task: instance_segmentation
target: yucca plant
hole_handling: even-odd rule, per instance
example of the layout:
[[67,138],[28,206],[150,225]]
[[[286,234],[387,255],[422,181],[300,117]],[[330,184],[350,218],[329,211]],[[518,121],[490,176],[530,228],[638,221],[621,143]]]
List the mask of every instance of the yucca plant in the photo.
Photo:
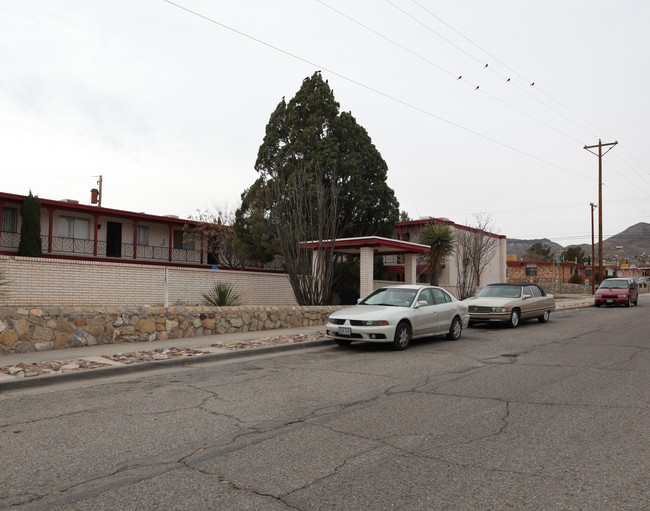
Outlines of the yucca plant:
[[203,298],[203,304],[209,306],[236,306],[242,304],[242,299],[240,294],[234,290],[234,286],[230,283],[218,282],[208,291],[202,294]]
[[430,246],[430,250],[425,254],[427,270],[430,274],[431,285],[439,286],[440,266],[445,260],[449,256],[454,252],[456,239],[456,235],[449,225],[442,223],[434,223],[426,226],[420,233],[420,243]]

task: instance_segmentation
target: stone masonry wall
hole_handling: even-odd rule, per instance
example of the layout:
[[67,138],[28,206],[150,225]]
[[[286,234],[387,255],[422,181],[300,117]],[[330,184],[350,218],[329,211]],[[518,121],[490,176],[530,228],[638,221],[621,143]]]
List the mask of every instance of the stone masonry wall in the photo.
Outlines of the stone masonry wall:
[[335,306],[306,307],[294,306],[275,307],[269,306],[240,306],[236,307],[112,307],[4,308],[0,307],[0,354],[17,352],[40,351],[99,344],[107,344],[140,341],[151,341],[218,334],[326,324],[329,315],[340,308]]

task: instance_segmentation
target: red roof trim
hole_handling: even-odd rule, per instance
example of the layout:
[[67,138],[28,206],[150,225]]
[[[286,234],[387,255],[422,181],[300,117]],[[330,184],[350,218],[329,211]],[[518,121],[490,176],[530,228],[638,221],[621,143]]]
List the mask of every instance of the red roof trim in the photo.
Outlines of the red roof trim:
[[[452,221],[440,218],[425,218],[427,219],[422,219],[399,222],[395,224],[397,229],[413,227],[419,227],[434,223],[439,223],[451,226],[459,230],[463,230],[471,232],[480,232],[480,230],[471,227],[458,224]],[[501,235],[485,231],[482,231],[485,235],[499,239],[506,239],[506,235]]]
[[[42,207],[47,209],[54,208],[58,210],[75,211],[88,214],[111,217],[118,217],[132,219],[142,220],[159,223],[179,225],[195,225],[199,223],[191,220],[126,211],[95,206],[48,199],[38,197]],[[0,201],[6,201],[21,204],[27,196],[0,192]]]
[[[334,240],[334,250],[339,249],[358,249],[366,247],[377,248],[384,248],[395,249],[392,251],[382,253],[389,254],[397,254],[409,252],[412,253],[424,253],[428,252],[430,248],[428,246],[419,244],[386,238],[376,237],[360,237],[358,238],[347,238]],[[328,240],[321,243],[316,241],[306,242],[301,242],[301,246],[308,249],[317,249],[320,247],[326,248],[332,245],[332,241]]]

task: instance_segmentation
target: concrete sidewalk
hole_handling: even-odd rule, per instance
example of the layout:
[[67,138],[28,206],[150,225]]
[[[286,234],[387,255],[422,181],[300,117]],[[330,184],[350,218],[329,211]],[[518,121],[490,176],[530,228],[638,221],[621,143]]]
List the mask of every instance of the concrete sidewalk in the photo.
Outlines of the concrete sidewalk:
[[224,334],[149,342],[102,344],[65,349],[0,355],[0,392],[11,389],[24,388],[92,377],[112,376],[116,374],[154,369],[155,367],[194,364],[221,358],[234,358],[272,351],[283,351],[332,344],[325,337],[325,325]]
[[[333,344],[325,336],[325,325],[316,326],[215,335],[149,342],[102,344],[65,349],[0,355],[0,392],[11,389],[31,387],[86,378],[109,376],[129,372],[150,370],[162,366],[178,366],[211,361],[217,358],[229,358],[247,356],[272,351],[282,351]],[[556,300],[556,311],[593,306],[593,296],[581,296],[561,297]]]

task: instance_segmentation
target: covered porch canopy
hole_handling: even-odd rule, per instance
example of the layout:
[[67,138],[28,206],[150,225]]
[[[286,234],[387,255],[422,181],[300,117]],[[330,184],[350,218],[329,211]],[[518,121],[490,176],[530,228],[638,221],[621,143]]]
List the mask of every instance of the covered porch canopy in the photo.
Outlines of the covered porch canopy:
[[[370,236],[368,237],[334,239],[333,246],[334,252],[360,256],[360,296],[365,297],[373,291],[373,268],[375,255],[405,255],[405,284],[415,284],[417,279],[417,255],[428,252],[431,248],[426,245],[379,237]],[[314,257],[318,257],[319,248],[326,247],[332,247],[332,239],[320,243],[315,241],[309,242],[303,242],[299,244],[304,248],[314,250]]]

